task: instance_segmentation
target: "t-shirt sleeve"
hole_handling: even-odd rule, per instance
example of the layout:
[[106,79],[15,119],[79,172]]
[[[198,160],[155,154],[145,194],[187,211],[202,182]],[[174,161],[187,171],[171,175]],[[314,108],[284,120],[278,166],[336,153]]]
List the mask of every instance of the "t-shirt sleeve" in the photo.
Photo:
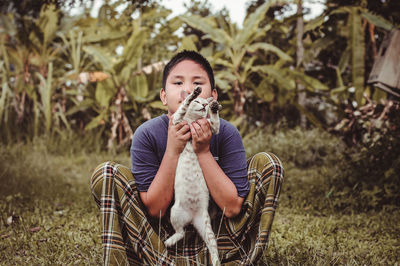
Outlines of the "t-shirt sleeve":
[[245,151],[240,134],[236,128],[232,125],[228,123],[225,126],[223,133],[220,137],[221,138],[220,149],[219,164],[221,168],[229,178],[230,178],[237,188],[238,194],[241,197],[246,197],[250,189],[247,173],[247,166],[246,155]]
[[149,131],[147,127],[139,127],[135,132],[133,137],[130,151],[132,167],[131,170],[135,180],[139,192],[143,192],[147,191],[159,168],[160,162],[158,158],[154,141],[152,141],[152,136]]

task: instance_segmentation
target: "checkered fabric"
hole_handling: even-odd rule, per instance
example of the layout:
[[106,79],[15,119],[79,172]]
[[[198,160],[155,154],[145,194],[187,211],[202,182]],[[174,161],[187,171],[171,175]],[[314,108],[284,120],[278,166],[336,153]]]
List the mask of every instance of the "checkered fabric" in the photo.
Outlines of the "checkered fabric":
[[[102,236],[104,265],[207,265],[211,263],[208,251],[203,241],[191,225],[185,228],[185,238],[177,243],[175,247],[165,248],[164,242],[174,231],[169,221],[169,210],[162,219],[151,218],[146,212],[146,208],[141,201],[132,173],[128,167],[112,162],[106,162],[96,168],[91,178],[91,189],[96,203],[100,209],[102,220]],[[212,218],[212,226],[217,239],[219,255],[222,265],[257,265],[263,253],[266,249],[284,175],[284,171],[280,160],[274,155],[270,153],[259,153],[248,159],[248,176],[250,184],[250,191],[243,204],[240,214],[233,218],[227,219],[220,210]],[[211,200],[210,209],[218,209]]]

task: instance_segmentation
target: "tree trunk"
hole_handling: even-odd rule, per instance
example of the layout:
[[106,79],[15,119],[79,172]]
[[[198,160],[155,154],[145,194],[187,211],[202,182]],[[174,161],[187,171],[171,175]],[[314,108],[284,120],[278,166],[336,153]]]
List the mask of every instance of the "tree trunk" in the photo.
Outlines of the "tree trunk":
[[[304,25],[302,4],[302,0],[298,0],[297,5],[297,16],[298,14],[297,22],[297,34],[296,57],[296,66],[297,68],[301,68],[303,62],[304,56],[304,51],[303,40],[302,40],[304,32]],[[298,104],[303,107],[305,108],[305,106],[306,94],[304,85],[298,83],[297,85],[298,97]],[[305,129],[307,121],[306,116],[302,113],[299,114],[301,115],[300,126]]]
[[245,95],[245,91],[242,84],[240,84],[238,80],[235,80],[234,85],[234,112],[236,116],[243,117],[244,115],[244,107],[246,100]]

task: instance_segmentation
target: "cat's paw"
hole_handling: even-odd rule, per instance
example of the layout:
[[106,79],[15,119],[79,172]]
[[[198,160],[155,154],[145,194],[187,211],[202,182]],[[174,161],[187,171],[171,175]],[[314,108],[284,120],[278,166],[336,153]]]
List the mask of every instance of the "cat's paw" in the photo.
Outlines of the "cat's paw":
[[198,88],[197,86],[191,94],[190,94],[188,98],[189,102],[189,103],[199,96],[202,90],[202,89],[199,85]]
[[194,89],[193,93],[193,97],[195,98],[200,95],[201,91],[202,93],[202,88],[199,86],[198,86]]
[[176,243],[172,241],[174,240],[170,238],[168,239],[164,242],[164,244],[166,247],[170,247]]
[[213,101],[209,104],[209,105],[212,112],[213,113],[215,114],[216,113],[222,109],[222,106],[215,100]]

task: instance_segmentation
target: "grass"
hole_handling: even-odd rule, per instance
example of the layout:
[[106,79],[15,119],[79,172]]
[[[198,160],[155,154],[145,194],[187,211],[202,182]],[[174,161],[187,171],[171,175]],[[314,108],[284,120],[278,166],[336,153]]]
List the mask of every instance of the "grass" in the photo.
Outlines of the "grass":
[[[89,189],[89,177],[94,168],[100,163],[111,159],[129,166],[129,153],[113,155],[102,152],[57,152],[46,147],[43,140],[28,144],[18,144],[0,147],[0,265],[52,265],[56,264],[81,265],[101,265],[102,257],[100,238],[100,218]],[[271,235],[268,249],[263,259],[269,265],[365,265],[398,265],[400,261],[400,210],[395,206],[378,211],[362,212],[350,209],[339,211],[333,207],[327,194],[329,187],[322,186],[322,180],[334,170],[321,165],[301,168],[286,164],[286,178],[283,188]]]

